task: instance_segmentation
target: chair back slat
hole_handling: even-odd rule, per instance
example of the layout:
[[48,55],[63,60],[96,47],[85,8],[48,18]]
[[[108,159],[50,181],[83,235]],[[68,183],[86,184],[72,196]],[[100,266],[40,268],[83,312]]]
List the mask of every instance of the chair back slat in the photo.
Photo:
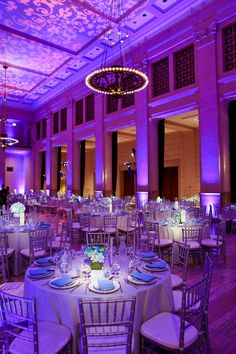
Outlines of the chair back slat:
[[79,299],[80,326],[81,346],[81,352],[85,354],[89,354],[89,349],[94,348],[98,348],[102,353],[102,348],[113,347],[119,347],[123,348],[126,347],[126,353],[131,354],[131,348],[133,325],[135,306],[135,298],[131,298],[129,299],[96,300],[87,300]]
[[189,257],[190,246],[184,243],[173,241],[172,250],[171,272],[171,273],[175,273],[175,271],[181,271],[182,273],[183,282],[185,283],[186,282],[187,272],[188,256]]
[[12,338],[16,338],[27,341],[32,343],[32,352],[35,354],[39,354],[38,337],[38,332],[36,312],[36,301],[34,298],[30,300],[24,298],[11,295],[2,292],[0,295],[0,306],[3,319],[4,339],[4,344],[7,352],[8,352]]
[[103,232],[91,233],[93,232],[89,232],[87,233],[86,234],[86,239],[87,247],[90,246],[104,246],[109,245],[110,241],[110,237],[109,233]]

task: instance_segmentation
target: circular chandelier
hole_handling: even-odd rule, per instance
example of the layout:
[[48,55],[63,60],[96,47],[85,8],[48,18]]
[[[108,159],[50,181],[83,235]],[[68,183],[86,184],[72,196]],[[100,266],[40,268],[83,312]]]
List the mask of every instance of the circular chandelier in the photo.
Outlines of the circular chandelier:
[[0,145],[4,150],[7,147],[12,146],[20,142],[16,139],[8,136],[6,133],[2,133],[0,136]]
[[[110,22],[106,24],[108,29],[104,37],[104,48],[101,66],[101,68],[90,73],[86,78],[85,83],[91,89],[96,92],[115,96],[113,97],[120,98],[123,96],[137,92],[145,88],[149,84],[148,77],[143,72],[126,66],[125,63],[123,43],[129,39],[129,35],[125,29],[126,25],[125,20],[126,16],[123,7],[122,0],[112,0],[109,16]],[[111,49],[111,53],[109,51],[109,58],[110,54],[115,51],[116,44],[119,48],[119,57],[121,64],[117,64],[108,66],[107,61],[109,46]]]
[[148,84],[148,79],[146,75],[140,71],[135,69],[125,67],[117,65],[113,65],[113,66],[97,70],[88,75],[86,79],[86,85],[93,90],[97,92],[106,94],[110,95],[119,96],[130,94],[137,92],[145,88]]

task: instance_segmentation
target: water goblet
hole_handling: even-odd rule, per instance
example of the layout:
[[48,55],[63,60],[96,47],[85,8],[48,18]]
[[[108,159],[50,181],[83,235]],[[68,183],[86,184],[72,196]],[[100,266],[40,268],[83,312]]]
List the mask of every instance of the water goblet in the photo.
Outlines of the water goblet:
[[91,270],[91,266],[88,264],[83,264],[81,267],[81,272],[83,276],[83,279],[86,281],[90,276]]
[[111,270],[109,266],[103,266],[103,274],[105,278],[109,279],[111,275]]
[[60,270],[63,275],[65,275],[66,271],[67,273],[68,268],[68,264],[65,262],[61,262],[60,265]]
[[119,276],[120,266],[118,263],[113,263],[112,266],[112,273],[114,277],[118,277]]

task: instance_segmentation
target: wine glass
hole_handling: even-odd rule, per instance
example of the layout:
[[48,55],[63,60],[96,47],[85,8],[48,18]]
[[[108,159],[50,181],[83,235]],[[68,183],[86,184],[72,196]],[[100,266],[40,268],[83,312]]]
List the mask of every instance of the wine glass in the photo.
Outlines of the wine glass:
[[114,277],[118,277],[119,276],[120,266],[118,263],[113,263],[112,266],[112,273]]
[[81,272],[85,281],[86,280],[90,277],[91,270],[91,266],[88,264],[84,264],[86,263],[82,264],[81,268]]
[[68,267],[68,263],[66,262],[61,262],[60,265],[60,270],[63,275],[65,275],[66,271],[67,273]]
[[105,278],[109,279],[111,275],[111,270],[109,266],[108,265],[104,265],[103,268],[103,274]]

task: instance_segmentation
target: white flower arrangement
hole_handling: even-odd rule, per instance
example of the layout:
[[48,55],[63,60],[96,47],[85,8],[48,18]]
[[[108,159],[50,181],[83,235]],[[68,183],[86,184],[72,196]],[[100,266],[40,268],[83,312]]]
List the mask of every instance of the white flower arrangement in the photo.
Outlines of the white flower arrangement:
[[13,204],[12,204],[10,208],[11,212],[15,214],[20,214],[24,213],[25,209],[25,205],[23,203],[17,202]]
[[105,258],[103,254],[101,253],[93,253],[91,257],[91,261],[93,262],[104,263]]

